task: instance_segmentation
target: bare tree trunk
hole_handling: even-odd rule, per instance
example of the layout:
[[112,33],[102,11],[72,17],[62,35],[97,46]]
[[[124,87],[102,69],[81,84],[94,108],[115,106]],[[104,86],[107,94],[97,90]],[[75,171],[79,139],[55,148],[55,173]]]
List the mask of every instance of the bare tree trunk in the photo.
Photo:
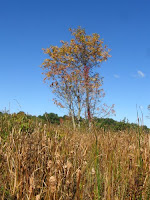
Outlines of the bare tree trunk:
[[78,95],[78,126],[80,129],[80,125],[81,111],[81,102],[79,94]]
[[90,129],[91,123],[91,113],[90,109],[89,94],[89,66],[88,68],[85,64],[84,68],[85,80],[86,96],[86,106],[88,118],[88,125]]
[[69,107],[72,120],[73,128],[75,131],[76,127],[75,121],[74,112],[72,108],[70,103]]
[[[67,100],[68,106],[69,106],[69,111],[72,119],[73,129],[75,130],[76,129],[76,124],[75,125],[74,108],[73,108],[72,103],[73,101],[72,101],[72,98],[69,93],[69,95],[67,95],[66,101]],[[68,87],[66,81],[65,80],[66,92],[68,90]],[[68,93],[67,94],[68,94]]]

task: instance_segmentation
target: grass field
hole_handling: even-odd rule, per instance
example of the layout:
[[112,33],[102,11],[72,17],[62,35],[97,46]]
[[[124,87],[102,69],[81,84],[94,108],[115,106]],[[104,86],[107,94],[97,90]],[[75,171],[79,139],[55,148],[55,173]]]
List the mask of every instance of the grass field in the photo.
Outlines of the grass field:
[[[85,128],[74,132],[71,127],[63,125],[56,125],[36,123],[30,132],[11,122],[5,120],[5,126],[1,123],[0,132],[1,130],[0,145],[0,199],[13,200],[13,199],[44,200],[104,200],[150,200],[150,135],[143,132],[140,128],[136,131],[112,132],[104,132],[103,129],[97,129],[93,127],[91,131],[86,130]],[[7,135],[2,134],[3,129],[10,126],[10,122],[12,128],[7,130]]]

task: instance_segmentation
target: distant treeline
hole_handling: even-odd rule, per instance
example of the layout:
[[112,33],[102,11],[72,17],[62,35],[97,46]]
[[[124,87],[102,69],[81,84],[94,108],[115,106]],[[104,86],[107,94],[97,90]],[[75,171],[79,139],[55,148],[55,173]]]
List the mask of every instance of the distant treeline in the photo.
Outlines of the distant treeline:
[[[40,123],[58,124],[56,125],[65,124],[70,124],[71,126],[71,117],[65,115],[61,117],[54,113],[45,113],[42,115],[36,116],[27,114],[22,111],[19,111],[21,112],[10,114],[8,113],[10,112],[0,112],[0,126],[1,130],[8,129],[8,127],[10,131],[14,125],[15,124],[21,127],[21,129],[30,130],[31,133],[34,128],[34,127],[36,124],[42,122]],[[139,128],[146,132],[149,132],[150,130],[147,126],[143,125],[139,126],[138,124],[134,123],[129,123],[128,120],[125,119],[119,122],[114,120],[110,118],[99,118],[95,117],[93,120],[93,124],[98,128],[100,128],[104,130],[105,131],[118,131],[129,130],[129,131],[133,129],[134,130],[138,130]],[[81,125],[82,127],[86,126],[86,120],[82,118],[81,119]]]
[[119,131],[129,130],[129,131],[133,129],[134,130],[139,130],[139,128],[144,131],[147,132],[149,132],[150,130],[146,125],[139,125],[135,123],[129,123],[128,120],[124,119],[125,120],[119,121],[120,122],[114,120],[110,118],[95,118],[95,122],[96,126],[101,127],[99,128],[104,128],[104,130]]

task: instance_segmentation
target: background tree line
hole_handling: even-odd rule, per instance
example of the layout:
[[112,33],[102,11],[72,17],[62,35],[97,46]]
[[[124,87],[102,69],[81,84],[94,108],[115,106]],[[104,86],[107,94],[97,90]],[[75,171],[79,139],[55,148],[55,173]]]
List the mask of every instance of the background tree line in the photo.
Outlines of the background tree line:
[[[7,112],[0,112],[0,135],[3,136],[7,136],[9,132],[16,128],[20,132],[25,132],[32,133],[34,130],[40,123],[50,125],[52,124],[57,126],[66,125],[68,126],[72,124],[72,120],[71,117],[66,115],[62,116],[58,116],[57,114],[53,113],[47,113],[47,112],[42,115],[36,116],[27,114],[22,111],[21,112],[10,114]],[[139,125],[135,123],[130,123],[125,119],[119,122],[114,120],[115,119],[107,118],[100,118],[94,117],[93,119],[93,123],[96,128],[101,129],[104,131],[114,131],[114,132],[118,131],[122,131],[129,130],[127,131],[136,130],[138,131],[140,127],[141,130],[148,133],[150,130],[147,126],[140,126]],[[87,119],[81,118],[80,123],[81,127],[83,128],[87,128],[88,123]],[[79,120],[76,117],[75,120]]]

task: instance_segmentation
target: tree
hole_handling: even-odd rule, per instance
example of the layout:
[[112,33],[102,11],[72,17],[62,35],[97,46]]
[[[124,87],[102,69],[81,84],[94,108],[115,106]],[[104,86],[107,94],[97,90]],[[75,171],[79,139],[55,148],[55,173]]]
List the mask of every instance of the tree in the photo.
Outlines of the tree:
[[100,66],[102,62],[107,60],[109,56],[109,50],[106,45],[103,45],[103,41],[98,34],[94,33],[91,35],[87,35],[84,28],[83,30],[80,26],[76,29],[70,29],[71,34],[73,38],[71,39],[70,43],[61,41],[62,46],[60,47],[54,46],[44,49],[44,53],[48,54],[49,58],[44,60],[42,67],[44,71],[45,76],[44,80],[50,81],[50,86],[53,92],[56,96],[56,99],[54,99],[55,104],[63,108],[67,108],[72,118],[74,129],[76,128],[75,118],[77,117],[78,124],[80,127],[80,119],[84,112],[90,126],[91,120],[97,108],[97,104],[100,102],[102,97],[104,97],[104,92],[102,88],[103,81],[99,74],[94,72],[94,68]]
[[57,114],[53,113],[47,113],[45,112],[42,116],[40,115],[39,114],[38,118],[43,119],[43,120],[51,123],[54,124],[54,123],[59,124],[60,120],[59,116]]

